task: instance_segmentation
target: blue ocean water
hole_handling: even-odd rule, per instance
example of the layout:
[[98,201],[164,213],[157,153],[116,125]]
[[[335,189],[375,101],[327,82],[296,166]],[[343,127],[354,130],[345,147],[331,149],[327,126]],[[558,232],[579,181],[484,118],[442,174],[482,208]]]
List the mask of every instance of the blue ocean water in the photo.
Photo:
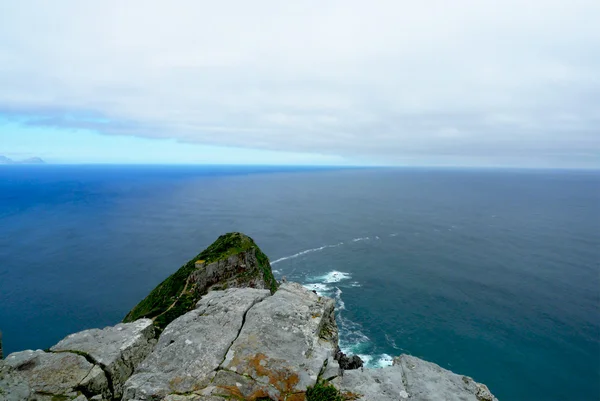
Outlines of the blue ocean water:
[[55,166],[1,166],[0,171],[0,323],[6,352],[51,346],[67,334],[78,330],[115,324],[158,283],[226,231],[242,231],[253,237],[272,261],[277,276],[297,281],[337,299],[342,348],[361,354],[371,367],[387,365],[395,354],[410,353],[487,384],[501,400],[600,400],[600,172],[572,171],[415,169],[324,169],[249,167]]

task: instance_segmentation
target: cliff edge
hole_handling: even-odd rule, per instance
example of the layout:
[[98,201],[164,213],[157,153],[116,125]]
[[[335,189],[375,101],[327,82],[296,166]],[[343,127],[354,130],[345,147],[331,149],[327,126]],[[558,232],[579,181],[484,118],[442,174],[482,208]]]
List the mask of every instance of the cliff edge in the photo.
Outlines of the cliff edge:
[[138,401],[222,401],[226,400],[277,401],[341,401],[346,400],[379,401],[398,400],[419,401],[432,400],[497,401],[485,385],[476,382],[469,377],[455,374],[436,365],[408,355],[399,355],[388,368],[343,370],[339,363],[338,333],[333,299],[318,295],[296,283],[283,283],[277,288],[268,260],[249,237],[237,232],[220,237],[216,242],[162,283],[127,315],[125,322],[112,327],[88,330],[70,335],[48,350],[24,351],[11,354],[0,363],[0,400],[21,401],[96,401],[109,400]]

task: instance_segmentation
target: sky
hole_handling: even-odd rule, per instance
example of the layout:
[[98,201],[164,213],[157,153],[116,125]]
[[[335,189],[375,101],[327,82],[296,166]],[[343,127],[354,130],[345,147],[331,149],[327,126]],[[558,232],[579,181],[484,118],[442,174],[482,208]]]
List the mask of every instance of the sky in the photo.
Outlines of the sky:
[[232,1],[175,0],[171,1],[135,0],[22,0],[0,2],[0,154],[16,159],[38,156],[55,163],[156,163],[486,166],[561,168],[600,168],[600,1],[596,0],[443,0],[402,1],[310,0],[291,2],[275,0]]

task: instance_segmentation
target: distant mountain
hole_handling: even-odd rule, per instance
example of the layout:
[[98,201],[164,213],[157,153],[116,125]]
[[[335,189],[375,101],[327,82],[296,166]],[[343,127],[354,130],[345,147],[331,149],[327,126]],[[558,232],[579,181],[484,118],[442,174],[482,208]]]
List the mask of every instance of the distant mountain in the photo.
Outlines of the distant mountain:
[[16,163],[20,164],[45,164],[46,162],[42,159],[39,157],[33,157],[21,161]]
[[38,157],[34,157],[19,161],[15,161],[5,156],[1,155],[0,156],[0,165],[3,164],[45,164],[44,160]]

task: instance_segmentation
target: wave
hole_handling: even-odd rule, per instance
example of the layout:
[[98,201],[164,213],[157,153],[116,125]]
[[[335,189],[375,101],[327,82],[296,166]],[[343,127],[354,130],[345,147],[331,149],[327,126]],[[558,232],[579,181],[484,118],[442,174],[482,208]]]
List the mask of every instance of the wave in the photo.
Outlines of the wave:
[[292,259],[311,253],[321,251],[328,248],[333,248],[338,247],[344,244],[344,242],[339,242],[341,243],[329,245],[325,245],[317,248],[313,248],[299,252],[295,254],[277,259],[269,263],[273,265],[286,260]]
[[352,277],[349,273],[337,271],[334,270],[322,276],[318,276],[314,278],[321,281],[324,283],[335,283],[339,282],[343,280],[349,279]]
[[[283,257],[270,262],[271,266],[272,265],[279,263],[286,260],[297,258],[310,253],[317,252],[330,248],[335,248],[341,246],[345,244],[345,242],[340,242],[336,244],[330,244],[315,248],[304,250],[292,255]],[[349,242],[357,242],[371,240],[372,237],[366,236],[368,237],[360,237],[354,238]],[[398,235],[398,233],[394,233],[389,235],[390,237],[394,237]],[[373,238],[378,240],[381,238],[376,235]]]
[[327,296],[332,290],[330,287],[324,284],[318,283],[310,283],[302,285],[306,288],[312,291],[316,291],[318,295],[323,296]]

